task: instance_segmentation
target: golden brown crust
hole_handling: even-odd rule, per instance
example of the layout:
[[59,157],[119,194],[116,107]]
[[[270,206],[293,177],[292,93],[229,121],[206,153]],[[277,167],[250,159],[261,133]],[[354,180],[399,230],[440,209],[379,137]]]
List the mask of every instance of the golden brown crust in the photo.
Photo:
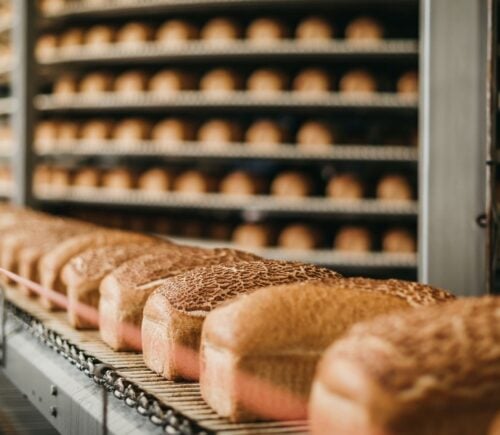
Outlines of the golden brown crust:
[[[332,395],[344,397],[361,408],[379,426],[392,433],[405,434],[416,434],[415,425],[418,421],[418,433],[433,434],[457,433],[469,435],[483,433],[500,407],[500,298],[485,297],[458,300],[444,305],[390,316],[355,326],[346,337],[335,344],[325,355],[318,371],[317,382],[325,387]],[[459,426],[465,421],[458,415],[475,421],[476,428]],[[357,376],[345,376],[348,369]],[[447,433],[440,430],[447,426]]]
[[316,266],[297,262],[277,261],[254,261],[225,265],[210,266],[188,272],[165,282],[156,292],[166,298],[174,309],[191,313],[195,316],[204,316],[217,306],[229,299],[241,294],[245,294],[259,288],[308,280],[331,278],[341,276],[332,271]]
[[320,352],[356,318],[360,320],[372,317],[377,313],[385,313],[397,308],[428,306],[454,299],[451,294],[442,290],[412,282],[396,280],[379,280],[363,278],[346,278],[294,283],[264,289],[248,297],[240,298],[212,313],[207,320],[206,336],[211,343],[230,349],[235,352],[256,354],[261,353],[278,352],[299,353],[303,350]]

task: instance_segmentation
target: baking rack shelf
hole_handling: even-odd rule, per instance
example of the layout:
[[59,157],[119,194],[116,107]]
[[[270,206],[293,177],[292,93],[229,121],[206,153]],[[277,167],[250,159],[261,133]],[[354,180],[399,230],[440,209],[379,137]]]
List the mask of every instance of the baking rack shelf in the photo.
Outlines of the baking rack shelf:
[[408,253],[397,253],[399,254],[381,252],[355,253],[351,254],[342,252],[324,249],[310,250],[292,250],[273,247],[261,248],[257,248],[241,247],[229,242],[225,242],[200,239],[194,239],[175,237],[168,237],[179,243],[210,248],[223,247],[244,249],[251,252],[268,259],[308,262],[334,268],[383,268],[394,269],[398,268],[409,269],[417,268],[417,259],[416,254]]
[[[316,4],[328,5],[331,0],[109,0],[105,2],[85,1],[69,2],[57,11],[47,13],[44,18],[52,20],[71,17],[99,17],[125,15],[149,14],[153,12],[174,13],[188,12],[192,10],[201,11],[212,11],[216,9],[223,9],[226,13],[228,8],[251,8],[281,6],[285,1],[287,7]],[[416,0],[356,0],[355,4],[392,4],[396,3],[403,4],[414,4]],[[336,4],[353,4],[353,0],[336,0]]]
[[[98,385],[104,387],[110,394],[107,400],[107,433],[114,434],[166,433],[183,435],[206,434],[242,435],[267,434],[307,434],[307,422],[271,422],[235,424],[217,416],[201,398],[198,384],[167,381],[149,370],[144,364],[141,354],[111,351],[100,339],[98,331],[76,331],[69,326],[64,312],[50,313],[38,305],[35,300],[24,297],[14,290],[8,288],[7,297],[10,302],[9,307],[7,343],[8,347],[6,370],[8,375],[62,433],[99,433],[103,428],[103,405],[105,392]],[[38,388],[43,388],[45,402],[32,397],[32,392],[39,394]],[[55,397],[49,393],[55,385],[60,392]],[[19,329],[19,322],[24,322],[25,329]],[[26,377],[27,372],[38,375]],[[57,418],[51,413],[55,407]],[[33,379],[37,380],[37,386],[33,385]],[[33,355],[38,355],[35,362]],[[147,420],[156,424],[157,428]]]
[[317,110],[333,110],[354,109],[358,110],[375,109],[404,109],[417,112],[418,106],[418,98],[413,96],[403,96],[393,93],[379,93],[365,97],[361,96],[348,96],[337,93],[315,96],[305,96],[292,92],[282,92],[280,96],[267,97],[257,97],[248,92],[233,92],[229,95],[217,96],[211,96],[195,91],[183,91],[170,97],[160,95],[154,92],[146,92],[129,97],[113,93],[104,93],[98,96],[82,95],[57,96],[53,95],[40,95],[35,98],[35,107],[41,111],[102,111],[158,110],[181,109],[198,110],[202,109],[211,111],[218,110],[262,111],[269,110],[277,111],[286,110],[304,112],[309,112]]
[[183,159],[239,159],[243,160],[260,159],[279,161],[369,161],[392,162],[418,162],[418,151],[415,147],[403,146],[365,145],[347,145],[335,144],[330,150],[318,152],[306,152],[301,150],[294,144],[273,145],[259,149],[244,143],[239,143],[215,145],[211,150],[196,142],[185,142],[177,144],[164,144],[152,141],[135,141],[133,147],[122,145],[118,142],[112,141],[93,142],[77,141],[68,142],[58,143],[55,150],[43,150],[43,145],[39,147],[38,156],[53,159],[65,159],[73,157],[124,157],[133,158],[142,157],[166,159],[170,158]]
[[38,62],[43,65],[74,64],[90,63],[95,64],[147,62],[170,62],[178,61],[205,62],[211,60],[251,60],[268,56],[272,56],[276,60],[292,59],[299,60],[306,58],[319,58],[324,62],[326,58],[343,58],[350,57],[354,58],[408,56],[415,57],[418,53],[418,42],[413,40],[387,40],[377,43],[367,44],[351,43],[343,41],[334,41],[310,44],[297,42],[292,40],[262,45],[256,45],[244,41],[234,42],[227,46],[219,47],[203,42],[192,42],[173,48],[154,42],[142,44],[140,47],[128,48],[119,44],[113,44],[101,49],[88,48],[84,46],[68,51],[61,50],[53,56],[39,58]]
[[41,201],[56,203],[73,203],[149,207],[153,208],[192,209],[222,211],[240,211],[246,214],[257,213],[263,213],[271,215],[285,215],[289,214],[311,216],[347,215],[416,217],[418,212],[418,205],[416,201],[382,201],[371,199],[355,201],[345,201],[322,198],[310,198],[287,199],[263,195],[241,196],[234,196],[215,193],[197,194],[189,194],[174,192],[149,192],[134,190],[122,191],[110,190],[103,188],[70,187],[62,189],[52,189],[40,188],[36,189],[36,198]]

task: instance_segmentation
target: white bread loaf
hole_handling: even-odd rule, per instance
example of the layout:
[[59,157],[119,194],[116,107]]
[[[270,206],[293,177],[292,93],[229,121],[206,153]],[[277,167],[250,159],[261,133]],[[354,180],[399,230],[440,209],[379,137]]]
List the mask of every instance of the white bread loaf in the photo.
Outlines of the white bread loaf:
[[160,240],[148,240],[141,243],[127,243],[109,246],[104,246],[89,249],[74,257],[63,267],[61,274],[61,279],[67,290],[68,304],[67,310],[69,324],[78,329],[98,329],[98,316],[92,317],[87,315],[87,307],[93,307],[97,311],[99,300],[99,287],[105,276],[127,261],[148,253],[152,248],[168,250],[176,246],[169,243],[164,243]]
[[205,400],[220,415],[235,421],[248,421],[258,419],[299,420],[307,417],[307,402],[317,363],[324,350],[357,322],[396,310],[435,303],[452,299],[451,295],[443,291],[414,283],[392,280],[388,281],[353,278],[290,284],[272,288],[266,288],[237,299],[209,313],[204,326],[201,351],[201,392]]
[[[240,251],[225,249],[216,249],[212,250],[199,248],[173,245],[173,249],[166,250],[155,248],[148,254],[126,262],[116,269],[103,280],[100,287],[100,299],[99,310],[101,339],[115,350],[124,351],[134,350],[138,352],[142,350],[140,335],[144,306],[149,295],[167,279],[197,267],[219,264],[256,260],[257,256]],[[138,331],[137,337],[132,331]]]
[[[152,237],[141,234],[129,232],[108,230],[104,230],[94,231],[70,238],[59,244],[54,248],[43,255],[40,260],[38,266],[38,271],[40,278],[41,285],[45,288],[61,293],[66,293],[66,287],[62,281],[60,275],[63,268],[67,262],[87,249],[102,246],[122,244],[125,242],[137,242],[137,243],[150,241]],[[48,298],[42,298],[41,301],[43,305],[50,309],[58,309],[57,305]]]
[[444,435],[498,435],[494,420],[500,409],[500,297],[483,297],[462,299],[437,307],[431,307],[381,318],[355,326],[346,336],[327,351],[319,366],[314,384],[310,406],[311,428],[314,434],[334,433],[341,435],[353,434]]
[[142,337],[144,361],[149,368],[168,379],[199,379],[199,368],[197,358],[186,360],[181,356],[190,352],[198,352],[200,343],[203,322],[208,313],[224,302],[239,295],[250,293],[262,287],[318,279],[332,278],[340,275],[327,269],[301,263],[276,261],[255,261],[199,268],[168,280],[150,296],[144,308],[142,328]]

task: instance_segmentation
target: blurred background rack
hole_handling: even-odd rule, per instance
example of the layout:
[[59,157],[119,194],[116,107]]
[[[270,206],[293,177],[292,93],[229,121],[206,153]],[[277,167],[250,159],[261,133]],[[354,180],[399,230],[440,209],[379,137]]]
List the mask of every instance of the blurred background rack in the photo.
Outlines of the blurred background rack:
[[[152,232],[209,246],[218,245],[239,246],[273,258],[296,259],[327,265],[345,273],[410,278],[457,289],[462,294],[478,293],[491,285],[492,244],[487,243],[493,233],[488,203],[490,170],[485,167],[487,140],[492,135],[486,100],[493,94],[486,87],[490,35],[465,23],[469,16],[477,17],[476,23],[493,25],[495,1],[473,6],[462,0],[453,3],[454,17],[447,20],[441,7],[424,0],[385,0],[291,0],[118,0],[110,1],[44,0],[36,4],[20,0],[13,33],[21,35],[16,54],[19,61],[15,75],[18,93],[17,109],[14,201],[57,213],[80,217],[117,227]],[[480,68],[447,63],[445,53],[455,49],[457,38],[465,38],[461,48]],[[7,92],[0,109],[7,114],[14,106]],[[0,151],[1,168],[10,162],[10,153]],[[1,194],[12,193],[0,179]],[[475,116],[463,117],[462,111],[474,109]],[[6,19],[0,35],[10,34]],[[467,86],[472,79],[486,86]],[[449,33],[436,31],[449,24]],[[451,239],[457,249],[448,250]]]

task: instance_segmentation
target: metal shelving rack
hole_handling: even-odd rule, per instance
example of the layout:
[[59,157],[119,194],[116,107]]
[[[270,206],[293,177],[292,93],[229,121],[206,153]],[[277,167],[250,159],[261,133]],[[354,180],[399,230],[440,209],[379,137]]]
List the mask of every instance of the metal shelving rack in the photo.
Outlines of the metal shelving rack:
[[[251,46],[243,41],[226,48],[206,48],[202,42],[194,42],[180,51],[149,43],[139,50],[116,47],[97,52],[83,48],[77,52],[60,50],[54,56],[40,59],[37,67],[45,73],[63,68],[78,68],[89,65],[100,66],[131,64],[173,63],[198,64],[209,61],[226,61],[234,59],[241,63],[272,56],[287,61],[329,59],[333,62],[368,59],[372,62],[395,59],[413,59],[420,53],[422,91],[420,116],[420,150],[395,146],[361,145],[340,145],[328,152],[317,154],[304,153],[285,145],[268,153],[246,149],[243,144],[236,144],[222,152],[212,151],[201,152],[197,143],[187,143],[178,149],[163,149],[163,145],[143,140],[132,150],[117,143],[107,142],[104,150],[99,144],[69,143],[36,154],[26,144],[31,143],[35,116],[65,113],[84,116],[96,111],[118,114],[130,111],[157,114],[167,110],[197,113],[208,110],[250,113],[257,108],[264,113],[278,113],[284,110],[294,113],[310,114],[318,112],[337,114],[342,112],[365,113],[372,111],[384,115],[397,111],[416,117],[419,103],[414,99],[381,94],[368,99],[354,99],[335,94],[307,102],[292,93],[285,93],[277,99],[265,101],[250,98],[243,92],[225,101],[189,92],[167,99],[146,93],[131,98],[109,95],[102,101],[78,95],[70,98],[59,98],[49,95],[36,95],[34,84],[21,74],[17,81],[22,101],[18,106],[27,114],[18,130],[24,145],[18,156],[17,186],[20,191],[16,195],[19,202],[40,206],[60,202],[86,204],[97,202],[88,195],[73,191],[57,194],[45,192],[35,199],[29,180],[34,161],[58,161],[79,163],[100,158],[119,159],[123,162],[139,158],[160,158],[166,161],[200,161],[225,163],[232,159],[278,162],[284,164],[296,162],[327,163],[344,162],[375,165],[381,162],[415,165],[418,160],[420,169],[419,204],[408,204],[400,208],[372,206],[368,200],[352,207],[331,203],[318,213],[371,216],[399,215],[412,220],[419,216],[419,276],[421,280],[457,289],[459,293],[477,292],[476,288],[484,283],[488,253],[485,249],[485,229],[477,227],[476,220],[486,208],[483,175],[475,175],[477,181],[464,196],[478,199],[464,205],[459,233],[465,234],[464,226],[476,227],[462,243],[464,248],[445,253],[436,240],[443,239],[432,234],[457,233],[457,227],[449,222],[444,226],[442,217],[437,217],[437,210],[448,211],[462,206],[455,201],[448,207],[441,206],[454,196],[449,194],[458,176],[451,177],[440,168],[451,170],[456,167],[445,161],[452,153],[460,166],[460,175],[481,166],[484,156],[470,155],[471,136],[484,138],[486,133],[485,118],[477,116],[474,129],[469,122],[455,123],[456,115],[449,107],[464,108],[462,101],[477,101],[476,113],[484,113],[485,95],[476,88],[468,87],[467,96],[457,75],[460,65],[449,66],[437,61],[436,50],[447,50],[453,36],[435,35],[437,26],[441,26],[442,10],[429,2],[421,1],[421,44],[411,40],[389,40],[372,47],[354,47],[339,40],[313,48],[295,45],[286,40],[273,47],[260,48]],[[62,9],[35,20],[33,10],[21,26],[46,29],[74,21],[97,22],[108,17],[145,17],[152,13],[169,14],[228,10],[241,11],[249,7],[261,7],[264,14],[278,4],[280,0],[146,0],[140,1],[116,0],[97,5],[91,2],[72,2]],[[173,194],[152,198],[141,198],[137,191],[117,196],[103,196],[109,203],[156,209],[164,207],[179,209],[193,207],[191,200],[185,201]],[[244,209],[245,201],[222,200],[218,195],[208,195],[199,204],[202,209]],[[459,20],[469,14],[476,14],[480,23],[487,21],[487,7],[465,6],[465,0],[448,20],[465,24]],[[486,58],[486,37],[468,38],[467,48],[476,54],[479,64]],[[32,30],[24,45],[29,48],[24,55],[26,68],[34,71],[33,47],[34,35]],[[470,151],[461,164],[463,154],[450,151],[444,144],[452,130],[456,146]],[[470,256],[468,245],[482,251],[470,265],[470,270],[461,266]],[[450,71],[445,87],[441,82],[439,90],[433,85],[443,70]],[[435,124],[440,106],[445,107],[448,115],[445,123]],[[259,199],[257,208],[272,213],[272,207]],[[484,72],[476,68],[473,79],[487,81]],[[449,268],[460,270],[460,278],[450,279]],[[294,0],[286,4],[291,8],[300,7],[302,0]],[[351,2],[339,0],[338,4],[345,8],[353,7]],[[360,0],[360,4],[373,6],[377,0]],[[416,1],[400,0],[397,5],[414,5]],[[311,5],[326,5],[324,0],[315,0]],[[443,267],[442,258],[447,258],[448,266]],[[461,92],[456,92],[456,86],[462,86]]]
[[[310,98],[290,91],[273,98],[257,98],[246,92],[234,92],[229,98],[213,98],[198,92],[185,91],[171,98],[146,92],[129,98],[111,93],[95,98],[78,95],[63,98],[49,94],[36,96],[33,107],[39,115],[85,116],[96,112],[117,115],[130,112],[157,115],[163,112],[179,111],[190,114],[223,113],[274,115],[284,113],[307,116],[328,113],[335,115],[341,112],[388,114],[395,111],[416,118],[418,106],[416,98],[381,92],[365,98],[355,98],[336,93]],[[368,60],[372,62],[389,61],[396,59],[413,62],[418,57],[418,42],[413,39],[388,39],[375,44],[355,44],[338,40],[321,44],[299,44],[289,39],[262,48],[242,40],[225,47],[212,47],[202,42],[194,41],[177,50],[150,41],[137,49],[123,48],[118,43],[98,51],[83,47],[57,50],[54,55],[37,60],[46,78],[63,68],[97,67],[130,64],[182,64],[197,65],[206,62],[253,62],[261,60],[335,62]],[[295,147],[285,145],[268,152],[252,150],[242,144],[234,144],[220,151],[204,151],[195,143],[183,143],[179,149],[163,149],[162,145],[143,140],[133,149],[108,141],[104,144],[65,143],[38,153],[37,158],[47,162],[71,162],[75,164],[102,158],[131,162],[141,158],[159,158],[166,162],[199,162],[227,164],[234,158],[244,162],[258,161],[279,163],[283,165],[302,163],[329,164],[338,162],[375,165],[383,163],[415,166],[418,159],[418,151],[412,147],[369,145],[337,145],[327,153],[303,153]],[[35,192],[36,201],[47,206],[56,204],[129,206],[137,209],[196,210],[241,213],[250,210],[262,216],[344,218],[352,217],[363,218],[403,217],[403,222],[414,226],[418,212],[416,203],[386,204],[369,199],[353,203],[316,198],[295,202],[277,201],[270,197],[238,199],[212,193],[199,198],[167,193],[157,196],[144,195],[137,191],[114,194],[68,189],[63,192]],[[161,1],[155,0],[136,2],[119,0],[98,5],[84,2],[75,2],[42,18],[39,22],[45,31],[55,24],[66,24],[73,20],[95,22],[108,17],[142,17],[151,13],[174,14],[178,13],[257,10],[264,15],[270,10],[281,6],[281,0],[194,0]],[[330,257],[323,250],[319,252],[301,253],[301,259],[315,262],[319,258],[333,268],[352,264],[347,254],[345,262],[342,254],[331,251]],[[356,264],[364,262],[369,270],[377,265],[390,267],[398,262],[384,262],[387,256],[375,251],[369,256],[360,256]],[[266,250],[273,258],[279,254],[286,258],[297,258],[297,254],[278,249]],[[286,5],[292,9],[304,6],[302,0],[293,0]],[[308,4],[329,8],[329,2],[316,0]],[[403,262],[408,270],[416,271],[414,260]],[[400,0],[397,4],[415,6],[415,0]],[[337,7],[352,8],[348,1],[339,1]],[[372,6],[378,2],[370,0],[358,4]]]

